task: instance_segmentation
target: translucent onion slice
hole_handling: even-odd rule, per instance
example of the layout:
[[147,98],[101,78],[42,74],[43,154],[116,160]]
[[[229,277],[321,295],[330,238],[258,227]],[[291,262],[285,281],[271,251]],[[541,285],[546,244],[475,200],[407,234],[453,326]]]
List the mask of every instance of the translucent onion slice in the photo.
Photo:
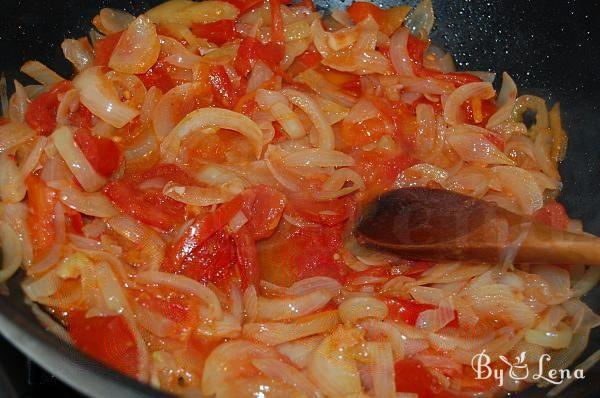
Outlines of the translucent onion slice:
[[155,7],[149,10],[146,14],[154,23],[167,23],[180,24],[188,26],[194,23],[204,24],[213,22],[224,19],[236,19],[239,13],[239,9],[229,3],[222,1],[211,1],[195,2],[188,0],[170,0]]
[[111,125],[117,128],[123,127],[138,115],[138,111],[123,103],[122,103],[114,86],[104,75],[101,67],[92,67],[86,69],[75,77],[73,81],[75,88],[79,89],[81,103],[87,107],[92,113]]
[[66,59],[74,66],[77,71],[81,71],[85,69],[93,64],[93,55],[89,48],[84,45],[82,41],[73,39],[65,39],[61,44],[61,48]]
[[382,320],[387,316],[388,312],[387,305],[381,301],[373,297],[354,297],[344,300],[340,305],[338,310],[339,312],[340,319],[344,322],[352,324],[361,319],[368,318],[372,318]]
[[43,85],[50,86],[65,80],[45,65],[38,61],[28,61],[21,67],[20,71],[25,74],[29,76]]
[[21,242],[18,235],[12,227],[5,222],[0,222],[0,241],[2,249],[2,264],[0,270],[0,283],[4,283],[15,274],[21,265],[23,257],[23,252]]
[[198,297],[208,305],[212,319],[223,319],[223,311],[218,298],[212,290],[204,285],[192,279],[185,276],[156,271],[147,271],[138,274],[136,277],[136,282],[146,284],[153,284],[165,286],[175,289],[183,293],[189,294]]
[[325,306],[333,297],[329,291],[325,290],[317,290],[305,295],[297,296],[286,296],[279,298],[268,298],[261,296],[258,297],[258,310],[257,314],[259,319],[266,320],[278,320],[291,319],[301,317],[317,311]]
[[307,365],[312,353],[320,344],[324,337],[319,335],[308,337],[279,345],[275,348],[278,352],[288,358],[293,364],[299,368],[304,369]]
[[265,375],[272,378],[283,382],[294,387],[303,393],[308,397],[318,398],[322,396],[315,385],[310,381],[306,375],[294,367],[279,360],[268,358],[256,359],[252,360],[252,364]]
[[348,116],[349,112],[348,108],[336,102],[327,99],[320,96],[316,98],[319,105],[323,111],[330,125],[333,125],[343,120]]
[[405,26],[409,28],[413,35],[427,37],[432,30],[435,19],[433,7],[431,0],[421,0],[419,4],[414,9],[406,21]]
[[36,132],[27,125],[22,123],[14,122],[0,125],[0,153],[10,152],[36,135]]
[[248,78],[247,89],[246,88],[247,94],[256,90],[264,83],[271,79],[274,75],[273,71],[263,62],[259,60],[257,61]]
[[25,196],[26,192],[26,188],[23,175],[18,167],[14,158],[5,153],[0,153],[0,197],[3,202],[10,203],[19,203]]
[[343,72],[348,72],[361,75],[378,74],[389,74],[393,71],[389,61],[380,51],[366,50],[360,50],[352,48],[336,52],[322,61],[322,64]]
[[410,33],[408,28],[399,28],[391,38],[390,49],[390,59],[395,70],[399,75],[408,76],[414,76],[412,62],[409,56],[407,46]]
[[289,167],[310,166],[319,167],[346,167],[353,166],[355,162],[351,156],[339,151],[318,148],[313,148],[309,149],[302,149],[284,156],[283,163]]
[[562,349],[568,347],[572,340],[573,334],[571,329],[567,328],[556,331],[546,331],[546,332],[535,329],[530,329],[525,332],[525,341],[555,350]]
[[463,123],[462,116],[463,113],[461,107],[467,100],[474,98],[487,99],[492,98],[495,94],[492,84],[488,82],[477,82],[466,84],[458,88],[450,94],[444,106],[444,117],[447,123],[453,126]]
[[306,132],[298,117],[290,107],[287,98],[278,92],[260,89],[256,91],[255,100],[262,109],[268,110],[271,114],[281,125],[288,136],[292,139],[297,139],[306,135]]
[[488,130],[508,120],[511,116],[513,108],[514,108],[517,96],[517,87],[514,81],[505,71],[503,74],[502,86],[496,102],[497,110],[488,120],[486,127]]
[[[357,172],[349,168],[341,168],[334,171],[328,179],[323,184],[320,191],[315,193],[316,199],[323,201],[329,200],[344,196],[357,191],[363,191],[366,187],[364,180]],[[346,185],[349,181],[351,185]]]
[[334,149],[335,145],[335,139],[333,131],[326,118],[325,115],[314,98],[307,94],[294,89],[287,88],[282,90],[282,93],[287,97],[290,102],[301,109],[309,118],[317,130],[318,134],[318,147],[324,149]]
[[89,193],[83,192],[71,187],[66,187],[60,191],[59,198],[63,204],[79,212],[89,216],[105,218],[106,217],[111,217],[119,214],[118,210],[114,207],[112,203],[106,196],[101,193]]
[[69,125],[70,123],[69,117],[72,111],[77,109],[79,105],[79,93],[77,89],[71,89],[63,95],[58,107],[56,117],[56,121],[58,126]]
[[386,342],[368,342],[366,345],[366,349],[370,364],[370,368],[373,384],[374,398],[396,398],[396,394],[394,368],[394,359],[391,344]]
[[127,29],[121,36],[109,60],[109,67],[121,73],[138,74],[145,73],[157,61],[160,51],[160,44],[155,26],[146,16],[141,15],[132,22]]
[[216,108],[201,108],[190,113],[174,127],[161,144],[161,154],[164,162],[173,162],[177,157],[182,140],[189,135],[196,131],[200,134],[204,134],[201,129],[210,128],[222,128],[236,131],[245,136],[250,142],[255,151],[255,155],[259,159],[262,153],[263,139],[263,133],[256,123],[244,115],[226,109]]
[[183,203],[196,206],[210,206],[230,201],[237,194],[227,190],[226,187],[209,187],[187,186],[180,185],[173,182],[168,182],[163,188],[163,195]]
[[302,317],[288,323],[278,322],[274,322],[246,323],[243,327],[243,336],[267,345],[277,345],[305,337],[326,332],[334,327],[338,322],[337,311],[323,311],[318,313]]
[[464,161],[495,165],[514,165],[514,162],[509,158],[485,137],[480,133],[471,131],[467,128],[461,128],[458,126],[454,130],[448,133],[446,137],[446,141],[450,146],[459,156]]
[[535,179],[527,170],[513,166],[498,166],[493,168],[494,174],[498,177],[504,191],[509,193],[515,197],[524,214],[532,214],[543,206],[543,195]]
[[15,93],[11,96],[8,105],[4,111],[3,110],[3,115],[8,115],[8,117],[11,121],[16,122],[23,123],[25,120],[25,113],[29,103],[29,96],[26,89],[16,80],[14,80]]
[[106,184],[106,179],[97,173],[93,168],[83,153],[75,143],[73,139],[73,135],[69,127],[64,126],[57,129],[51,136],[55,147],[71,171],[85,191],[90,192],[95,192]]
[[94,25],[101,31],[106,34],[112,34],[120,32],[126,29],[135,19],[135,17],[129,13],[122,10],[108,8],[104,8],[100,10],[96,20],[94,17]]

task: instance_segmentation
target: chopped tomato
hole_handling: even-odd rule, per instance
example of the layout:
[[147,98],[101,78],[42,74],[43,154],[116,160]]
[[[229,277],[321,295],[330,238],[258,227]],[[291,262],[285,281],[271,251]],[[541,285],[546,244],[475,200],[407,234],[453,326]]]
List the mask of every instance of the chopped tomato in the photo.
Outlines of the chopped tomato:
[[40,258],[52,248],[56,238],[56,232],[54,222],[55,205],[57,201],[57,196],[55,191],[47,186],[45,182],[37,176],[33,175],[29,175],[26,179],[27,192],[27,197],[29,209],[29,213],[27,221],[31,237],[35,258]]
[[171,250],[179,250],[177,245],[170,247],[167,253],[167,259],[161,267],[161,271],[173,273],[182,274],[203,283],[218,283],[228,279],[231,275],[235,257],[232,245],[232,238],[222,228],[190,251],[188,255],[182,258],[182,262],[175,262],[169,261],[177,256]]
[[278,225],[283,213],[286,203],[286,199],[284,195],[276,189],[267,185],[258,185],[244,192],[244,204],[243,209],[244,213],[248,219],[248,229],[254,240],[259,240],[267,238],[271,236]]
[[176,84],[173,80],[169,74],[170,66],[159,60],[146,72],[143,74],[136,75],[140,79],[146,88],[146,89],[150,89],[152,87],[156,87],[161,90],[163,94],[167,92],[174,87]]
[[290,75],[294,76],[302,72],[307,69],[313,68],[320,64],[323,58],[314,46],[312,46],[296,58],[293,63],[287,71]]
[[226,108],[231,109],[237,102],[237,97],[230,78],[223,65],[211,65],[209,71],[208,77],[213,95],[218,104]]
[[85,130],[79,129],[74,136],[74,140],[94,169],[101,175],[107,177],[111,176],[119,168],[122,158],[121,150],[115,142],[108,138],[95,136]]
[[271,17],[271,42],[283,44],[284,40],[284,33],[283,20],[281,10],[281,0],[268,0]]
[[[402,322],[414,326],[416,323],[420,313],[427,310],[436,309],[437,307],[433,305],[417,303],[415,300],[406,300],[398,298],[386,298],[385,301],[389,310],[388,317],[397,322]],[[455,319],[450,322],[447,326],[450,327],[459,327],[456,311],[455,313]]]
[[188,303],[176,295],[168,294],[153,295],[145,291],[139,291],[135,299],[137,303],[144,307],[159,313],[165,317],[177,323],[182,323],[187,320],[190,314]]
[[537,211],[533,214],[533,219],[538,222],[545,224],[551,227],[563,230],[567,229],[569,222],[569,218],[565,208],[563,205],[555,201],[550,201],[542,208]]
[[427,370],[420,361],[413,359],[404,359],[396,362],[394,368],[396,391],[404,393],[412,393],[417,394],[419,398],[451,398],[454,396],[445,390],[436,377]]
[[191,31],[195,36],[207,39],[207,40],[220,46],[239,37],[235,27],[236,22],[233,20],[220,20],[215,22],[200,24],[196,23],[191,26]]
[[258,263],[258,257],[255,242],[249,227],[244,225],[238,232],[234,234],[236,249],[238,267],[243,289],[251,285],[258,287],[260,280],[260,269]]
[[502,138],[497,135],[492,133],[485,134],[485,138],[489,141],[495,146],[502,151],[504,151],[505,146],[505,142]]
[[358,123],[352,123],[345,120],[342,123],[342,128],[340,132],[340,137],[344,142],[346,144],[350,146],[361,146],[378,141],[381,137],[387,133],[390,126],[383,117],[374,117]]
[[47,92],[41,94],[32,101],[28,106],[25,113],[25,119],[28,125],[39,133],[46,136],[51,134],[56,127],[56,119],[58,107],[60,103],[58,96],[64,93],[70,89],[72,85],[70,81],[62,81],[53,86],[52,89]]
[[388,189],[394,184],[399,174],[405,169],[415,164],[415,161],[409,156],[404,154],[390,155],[377,150],[367,151],[361,149],[351,153],[356,161],[354,168],[363,178],[368,187],[372,187],[379,190]]
[[133,334],[123,317],[119,315],[109,316],[86,317],[84,312],[73,312],[68,318],[68,331],[75,344],[80,350],[110,367],[131,377],[135,377],[138,369],[138,352]]
[[124,212],[144,223],[151,225],[166,231],[171,229],[184,221],[185,211],[185,204],[181,203],[163,195],[159,189],[150,189],[142,190],[137,186],[142,182],[154,179],[161,179],[178,183],[184,185],[192,185],[196,182],[177,166],[169,164],[160,164],[143,173],[132,175],[105,185],[104,191],[114,204]]
[[112,34],[108,35],[101,39],[95,42],[94,49],[94,56],[95,54],[94,63],[97,66],[108,66],[109,61],[113,51],[120,39],[122,32]]
[[254,67],[257,61],[261,60],[267,64],[272,69],[276,69],[279,63],[283,58],[285,52],[283,46],[279,43],[271,42],[264,44],[256,39],[249,37],[245,37],[242,41],[238,50],[238,52],[234,62],[234,66],[236,70],[241,76],[246,77]]
[[181,269],[183,262],[197,249],[201,247],[211,236],[225,227],[237,212],[241,210],[243,202],[242,196],[238,196],[232,200],[219,206],[215,211],[199,217],[190,225],[179,239],[174,243],[166,257],[165,262],[170,267],[174,267],[174,269]]
[[82,214],[72,209],[68,208],[67,208],[65,212],[68,219],[69,226],[75,233],[80,234],[82,233],[84,224]]
[[354,214],[355,208],[355,202],[351,195],[340,198],[327,201],[316,201],[304,195],[293,194],[288,196],[287,211],[294,216],[299,217],[309,222],[316,223],[326,226],[334,226],[342,223],[347,220],[350,216]]
[[380,8],[372,3],[359,1],[360,2],[353,2],[347,10],[348,14],[354,23],[356,24],[364,20],[370,15],[373,17],[378,24],[382,23],[385,17],[385,11]]
[[71,112],[69,115],[69,122],[71,126],[72,126],[89,130],[93,127],[92,123],[92,119],[93,115],[84,105],[80,104],[78,108],[75,112]]

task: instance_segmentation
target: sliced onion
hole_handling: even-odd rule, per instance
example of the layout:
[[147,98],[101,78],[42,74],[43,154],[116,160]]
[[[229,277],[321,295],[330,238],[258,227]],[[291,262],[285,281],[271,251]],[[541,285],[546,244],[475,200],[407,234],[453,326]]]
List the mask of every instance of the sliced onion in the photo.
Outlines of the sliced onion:
[[160,50],[160,43],[156,31],[155,25],[145,16],[141,15],[133,21],[122,35],[113,51],[109,61],[109,67],[121,73],[136,74],[145,73],[151,66],[155,64],[158,58]]
[[102,217],[102,218],[115,216],[119,213],[110,200],[104,195],[100,193],[87,193],[79,191],[74,188],[68,187],[60,191],[59,199],[67,206],[83,214],[96,217]]
[[25,74],[29,76],[43,85],[50,86],[60,82],[64,80],[64,79],[46,66],[38,61],[28,61],[21,67],[20,71]]
[[[328,179],[323,184],[321,190],[314,195],[319,200],[329,200],[344,196],[356,191],[363,191],[366,187],[364,180],[357,172],[349,168],[341,168],[334,171]],[[350,186],[346,186],[348,182],[352,182]]]
[[502,86],[496,102],[497,110],[488,120],[486,127],[488,129],[495,127],[509,119],[516,102],[517,94],[517,87],[513,79],[504,71]]
[[283,382],[294,387],[309,397],[317,398],[322,396],[315,385],[301,372],[294,367],[276,359],[265,358],[263,359],[256,359],[252,360],[252,364],[265,375],[272,378]]
[[311,148],[313,149],[302,149],[284,156],[284,164],[289,167],[309,166],[320,167],[346,167],[354,165],[354,159],[350,156],[342,152],[333,150]]
[[535,180],[527,170],[513,166],[498,166],[493,168],[494,173],[498,176],[503,189],[515,197],[520,206],[523,213],[527,214],[531,214],[543,206],[543,196]]
[[284,289],[284,294],[294,296],[308,294],[320,290],[327,290],[333,297],[339,294],[342,285],[336,280],[332,278],[321,276],[306,278],[294,283],[294,284],[289,287]]
[[258,297],[258,319],[267,320],[280,320],[298,318],[312,313],[324,307],[333,297],[329,291],[325,290],[319,290],[299,296],[287,296],[279,298],[268,298],[261,296]]
[[71,89],[63,95],[58,107],[56,117],[56,121],[58,126],[65,125],[69,125],[70,123],[69,117],[71,113],[78,108],[79,104],[79,94],[77,89]]
[[431,0],[421,0],[419,4],[414,9],[405,22],[405,26],[409,28],[413,35],[420,36],[427,38],[431,31],[432,30],[435,19],[433,7]]
[[336,102],[327,99],[320,96],[316,98],[317,102],[323,111],[329,124],[333,125],[345,119],[349,112],[348,108]]
[[311,31],[314,44],[317,50],[323,58],[325,58],[332,54],[333,51],[329,48],[327,37],[327,35],[319,19],[315,19],[311,25]]
[[334,149],[335,145],[335,139],[333,131],[326,118],[323,112],[316,101],[310,95],[294,89],[282,89],[282,92],[289,100],[293,104],[301,109],[309,118],[317,130],[318,134],[318,147],[322,149]]
[[260,158],[262,153],[263,139],[263,134],[257,124],[246,116],[229,110],[217,108],[201,108],[190,113],[182,120],[177,124],[161,144],[161,151],[162,157],[165,162],[170,162],[174,161],[178,154],[182,139],[194,132],[200,130],[199,133],[203,134],[201,129],[212,127],[215,128],[222,128],[236,131],[245,136],[250,142],[255,151],[256,158]]
[[74,66],[77,71],[81,71],[85,69],[93,64],[93,55],[89,47],[87,47],[82,41],[73,39],[66,39],[61,43],[61,48],[66,59]]
[[254,322],[257,316],[258,308],[258,298],[256,289],[254,285],[250,285],[244,292],[242,298],[245,315],[245,322]]
[[207,188],[195,186],[185,186],[177,184],[173,182],[168,182],[163,188],[163,195],[183,203],[196,206],[211,206],[216,204],[225,203],[231,200],[236,194],[227,190],[226,187],[221,188],[215,187],[209,187]]
[[436,331],[448,325],[451,321],[455,319],[455,315],[454,311],[450,306],[442,305],[436,309],[426,310],[421,312],[418,317],[416,323],[416,327],[427,330]]
[[4,283],[15,274],[21,265],[23,258],[23,254],[22,245],[18,235],[12,227],[5,222],[0,222],[0,241],[2,249],[2,264],[0,268],[0,283]]
[[156,336],[165,338],[174,335],[178,327],[177,323],[166,317],[141,305],[136,305],[135,310],[136,320],[140,326]]
[[179,275],[156,271],[147,271],[137,274],[136,279],[137,283],[150,284],[155,284],[169,287],[178,291],[195,296],[199,298],[206,303],[209,307],[212,319],[222,319],[223,313],[220,302],[215,294],[211,289],[196,281],[183,275]]
[[394,367],[394,360],[392,350],[390,343],[384,342],[369,342],[365,344],[370,363],[370,368],[373,384],[374,398],[396,398],[396,393]]
[[369,99],[365,98],[361,98],[351,109],[348,115],[345,119],[346,122],[353,124],[357,124],[376,117],[380,116],[380,112],[373,104]]
[[224,19],[236,19],[239,13],[239,9],[229,3],[222,1],[211,1],[195,2],[188,0],[172,0],[163,3],[147,11],[146,14],[155,24],[164,23],[168,23],[179,24],[189,26],[194,23],[203,24],[214,22]]
[[559,331],[546,331],[546,332],[535,329],[530,329],[525,332],[525,341],[530,343],[557,350],[568,347],[572,340],[572,330],[565,328]]
[[335,85],[325,79],[326,78],[314,69],[309,69],[302,72],[295,77],[294,80],[305,84],[322,97],[330,100],[344,107],[352,107],[356,100],[353,96],[343,92]]
[[366,319],[360,323],[360,327],[367,331],[367,336],[370,334],[378,337],[382,335],[385,336],[391,345],[394,358],[396,361],[404,358],[404,342],[406,338],[396,326],[394,321],[380,321],[370,318],[372,319]]
[[509,158],[485,137],[480,133],[458,126],[446,135],[446,141],[450,146],[459,156],[463,160],[469,162],[477,162],[485,164],[498,165],[514,165],[514,162]]
[[373,297],[353,297],[345,300],[340,305],[338,310],[340,318],[343,322],[354,323],[365,318],[372,318],[382,320],[387,316],[388,312],[387,304]]
[[438,167],[426,163],[422,163],[410,167],[401,172],[397,180],[397,184],[399,187],[418,186],[425,186],[432,181],[443,186],[448,176],[448,172]]
[[414,76],[413,67],[408,51],[407,46],[410,33],[408,29],[403,27],[397,30],[391,38],[390,49],[390,59],[397,74],[404,76]]
[[495,94],[492,84],[487,82],[478,82],[474,83],[468,83],[458,88],[450,94],[444,106],[444,117],[447,123],[453,126],[463,123],[462,116],[462,111],[461,106],[468,100],[474,98],[488,99],[493,97]]
[[197,107],[197,98],[207,95],[205,87],[201,84],[195,83],[186,83],[176,86],[160,98],[152,114],[152,121],[154,130],[159,139],[166,137],[182,118]]
[[42,274],[59,262],[62,252],[62,247],[66,238],[65,228],[66,230],[64,210],[61,203],[56,203],[54,211],[54,220],[55,236],[56,236],[54,244],[51,249],[44,258],[35,263],[28,269],[28,273],[33,275]]
[[306,135],[306,132],[300,120],[290,107],[287,98],[278,92],[259,89],[256,93],[255,99],[259,106],[264,109],[269,111],[274,118],[279,122],[288,136],[292,139],[297,139]]
[[3,115],[7,115],[11,121],[16,122],[23,123],[25,120],[25,113],[29,104],[29,96],[26,89],[16,80],[13,80],[14,84],[15,92],[10,98],[7,108]]
[[278,352],[286,357],[296,366],[302,369],[306,367],[313,351],[317,348],[323,339],[322,335],[318,335],[300,339],[279,345],[275,348]]
[[94,23],[104,34],[114,34],[125,30],[135,19],[135,17],[127,12],[121,10],[109,8],[102,8],[97,17],[94,21]]
[[389,60],[380,51],[366,50],[361,50],[352,48],[336,52],[323,60],[322,64],[339,71],[352,73],[360,75],[379,74],[388,74],[392,72],[392,67]]
[[256,90],[264,83],[270,80],[274,75],[273,71],[263,62],[259,60],[257,61],[248,78],[248,81],[246,90],[247,94]]
[[123,103],[121,101],[115,88],[104,75],[101,67],[91,67],[80,73],[73,81],[74,85],[80,92],[80,101],[84,105],[95,115],[99,117],[106,122],[117,128],[123,127],[138,115],[138,111]]
[[71,171],[83,188],[88,192],[95,192],[106,184],[106,179],[97,173],[93,168],[85,156],[74,141],[72,131],[67,127],[59,127],[52,135],[52,139],[55,146],[61,156],[64,160]]
[[252,323],[246,323],[243,327],[243,336],[267,345],[278,345],[287,342],[325,332],[332,329],[338,322],[337,311],[323,311],[318,313],[299,318],[289,323],[272,322]]
[[16,122],[12,122],[6,124],[0,125],[0,153],[8,152],[12,152],[12,150],[29,140],[36,135],[35,131],[25,124]]
[[5,153],[0,153],[0,197],[3,202],[12,203],[17,203],[23,200],[27,191],[25,185],[24,176],[19,169],[14,158]]

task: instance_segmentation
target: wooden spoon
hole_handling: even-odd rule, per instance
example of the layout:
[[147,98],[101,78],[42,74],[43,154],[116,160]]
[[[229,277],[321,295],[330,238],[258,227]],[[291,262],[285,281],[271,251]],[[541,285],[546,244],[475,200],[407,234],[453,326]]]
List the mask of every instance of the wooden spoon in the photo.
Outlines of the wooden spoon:
[[369,204],[365,209],[354,232],[359,243],[378,249],[390,251],[408,259],[443,261],[450,260],[470,260],[486,262],[542,263],[600,265],[600,238],[585,234],[577,234],[555,229],[534,221],[529,217],[516,214],[499,207],[493,203],[445,190],[413,187],[399,189],[385,193]]

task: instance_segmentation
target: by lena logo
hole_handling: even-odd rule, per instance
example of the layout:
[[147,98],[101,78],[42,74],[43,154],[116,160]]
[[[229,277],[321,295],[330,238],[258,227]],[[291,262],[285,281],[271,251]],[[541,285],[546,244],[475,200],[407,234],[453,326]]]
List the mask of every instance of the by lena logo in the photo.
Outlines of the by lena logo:
[[481,353],[477,354],[472,358],[471,365],[476,374],[476,379],[480,380],[493,379],[502,387],[506,377],[516,381],[523,380],[527,380],[531,382],[544,381],[556,385],[561,384],[564,380],[571,379],[585,379],[583,369],[575,369],[572,371],[568,369],[545,369],[544,365],[551,360],[551,356],[548,354],[541,355],[537,364],[528,363],[526,360],[526,352],[522,352],[518,355],[512,361],[502,355],[498,357],[508,368],[491,367],[491,357],[483,350]]

